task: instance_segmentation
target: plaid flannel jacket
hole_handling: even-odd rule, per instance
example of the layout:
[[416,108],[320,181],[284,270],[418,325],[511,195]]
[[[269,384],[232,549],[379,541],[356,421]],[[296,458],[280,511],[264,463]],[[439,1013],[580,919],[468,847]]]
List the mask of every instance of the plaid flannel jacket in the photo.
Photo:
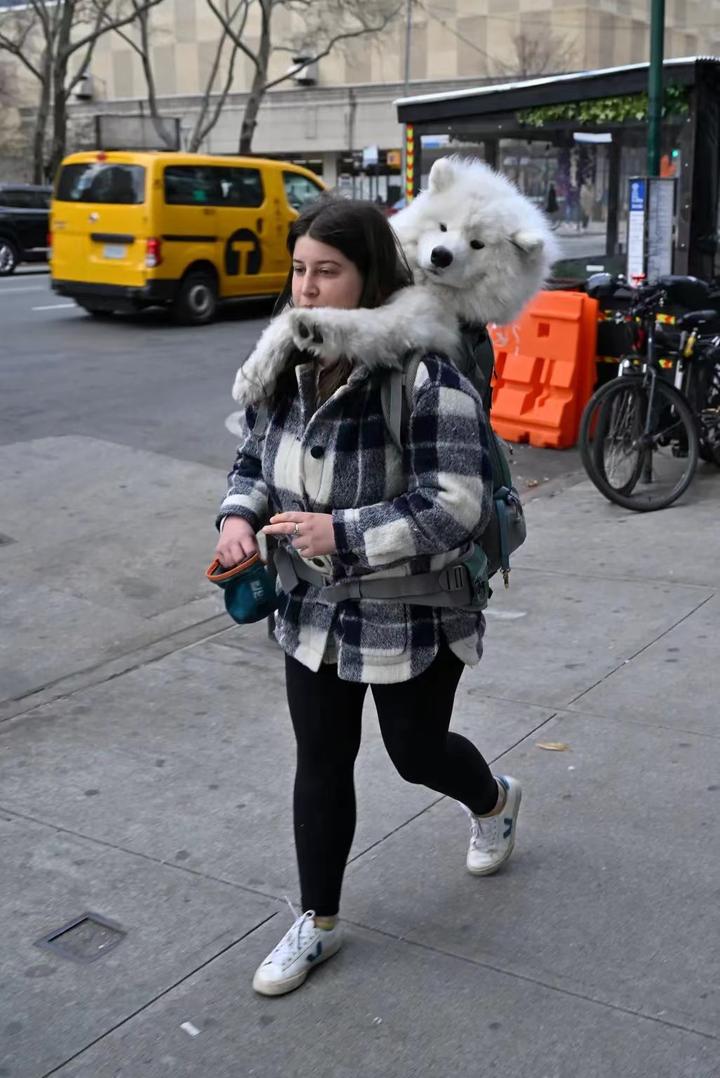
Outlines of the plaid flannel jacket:
[[[332,513],[337,552],[333,556],[309,561],[338,581],[369,573],[399,576],[439,569],[450,563],[485,526],[491,510],[492,484],[485,418],[478,393],[449,362],[436,355],[426,355],[419,364],[403,454],[395,447],[383,416],[380,387],[386,372],[357,364],[346,383],[327,401],[316,407],[316,364],[307,361],[295,368],[299,392],[270,412],[266,423],[257,422],[258,410],[250,406],[246,413],[247,436],[239,449],[218,517],[241,515],[258,531],[273,513],[287,511]],[[337,661],[339,676],[344,680],[371,683],[403,682],[417,675],[430,665],[443,641],[469,666],[480,661],[485,621],[481,613],[419,606],[396,601],[348,600],[332,604],[320,598],[319,590],[301,580],[290,595],[281,592],[276,618],[276,639],[287,653],[315,671],[323,661]]]

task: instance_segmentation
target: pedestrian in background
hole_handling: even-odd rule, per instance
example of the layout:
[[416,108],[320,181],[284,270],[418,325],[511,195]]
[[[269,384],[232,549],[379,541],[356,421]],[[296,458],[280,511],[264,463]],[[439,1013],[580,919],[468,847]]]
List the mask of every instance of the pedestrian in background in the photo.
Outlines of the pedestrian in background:
[[545,206],[545,213],[551,223],[551,227],[554,231],[559,227],[560,221],[559,205],[555,186],[552,182],[549,184]]
[[[394,444],[383,417],[381,387],[390,372],[372,355],[352,364],[341,356],[322,362],[297,351],[248,389],[247,436],[237,455],[219,517],[222,529],[215,555],[226,568],[256,552],[258,531],[275,538],[295,577],[294,585],[280,591],[275,634],[285,654],[287,700],[297,743],[294,820],[303,912],[256,971],[252,986],[263,995],[280,995],[302,985],[309,971],[338,950],[343,938],[338,918],[342,882],[356,824],[354,765],[361,738],[361,714],[368,685],[373,694],[384,744],[400,776],[460,801],[470,817],[471,837],[466,863],[470,872],[483,876],[496,872],[512,852],[521,793],[517,780],[495,775],[472,742],[449,729],[456,689],[465,665],[475,665],[481,656],[484,619],[480,610],[413,605],[406,600],[345,599],[333,605],[306,578],[320,570],[328,582],[415,576],[453,563],[481,531],[491,511],[492,486],[485,418],[478,393],[442,355],[425,354],[418,368],[403,454]],[[368,308],[367,318],[399,288],[411,284],[411,276],[383,213],[374,205],[325,198],[307,208],[291,226],[288,244],[293,263],[289,283],[292,303],[302,307]]]
[[584,183],[580,190],[580,202],[582,214],[582,229],[586,231],[592,219],[594,207],[594,191],[592,186],[588,183]]

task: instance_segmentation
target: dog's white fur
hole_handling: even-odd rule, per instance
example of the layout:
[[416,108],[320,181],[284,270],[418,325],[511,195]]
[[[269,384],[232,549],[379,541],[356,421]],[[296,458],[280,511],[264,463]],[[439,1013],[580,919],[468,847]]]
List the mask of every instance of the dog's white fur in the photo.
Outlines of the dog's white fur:
[[436,351],[453,356],[459,344],[458,321],[504,324],[513,320],[544,282],[559,252],[544,215],[505,178],[477,159],[448,157],[437,160],[430,171],[428,188],[390,221],[413,271],[415,286],[399,290],[382,308],[343,310],[331,308],[288,309],[271,322],[249,358],[237,373],[232,396],[243,406],[267,398],[294,347],[329,359],[342,355],[368,366],[399,366],[408,350]]

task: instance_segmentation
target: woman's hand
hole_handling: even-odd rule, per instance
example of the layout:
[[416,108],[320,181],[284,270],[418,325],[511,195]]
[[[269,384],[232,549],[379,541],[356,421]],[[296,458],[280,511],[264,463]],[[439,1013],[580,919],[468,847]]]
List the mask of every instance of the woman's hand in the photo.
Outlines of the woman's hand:
[[293,547],[304,557],[312,557],[336,553],[332,514],[297,512],[284,512],[272,517],[269,524],[262,529],[264,534],[274,536],[289,536]]
[[254,530],[250,524],[242,517],[231,515],[225,518],[221,533],[215,551],[215,555],[224,568],[228,569],[238,564],[258,551],[258,545]]

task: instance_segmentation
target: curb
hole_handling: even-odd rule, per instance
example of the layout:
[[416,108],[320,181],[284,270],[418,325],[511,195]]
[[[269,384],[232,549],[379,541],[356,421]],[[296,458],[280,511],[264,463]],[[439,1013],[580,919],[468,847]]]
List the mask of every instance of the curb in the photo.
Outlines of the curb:
[[22,716],[46,704],[84,689],[113,679],[149,663],[159,660],[172,653],[220,635],[231,627],[226,614],[222,613],[189,626],[111,659],[61,677],[21,697],[0,701],[0,724]]

